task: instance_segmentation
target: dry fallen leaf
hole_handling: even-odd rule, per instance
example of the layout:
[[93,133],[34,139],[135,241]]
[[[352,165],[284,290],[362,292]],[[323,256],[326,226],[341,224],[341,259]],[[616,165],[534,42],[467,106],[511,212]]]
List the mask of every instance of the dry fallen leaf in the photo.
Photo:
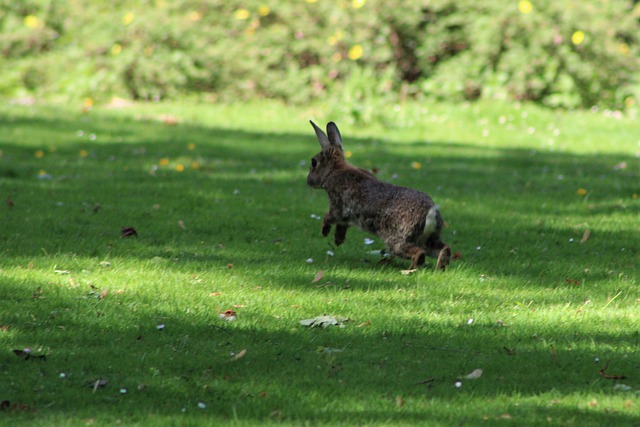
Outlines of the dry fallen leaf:
[[175,117],[171,115],[160,115],[159,117],[158,115],[158,120],[162,121],[163,123],[167,125],[174,126],[178,124],[178,119]]
[[0,411],[6,411],[4,410],[23,412],[36,412],[35,408],[33,408],[28,405],[21,403],[13,403],[8,400],[3,400],[0,404]]
[[329,354],[339,353],[344,351],[344,349],[333,348],[329,347],[323,347],[321,346],[316,349],[316,350],[318,353]]
[[507,354],[507,355],[512,356],[517,354],[516,350],[514,349],[509,348],[505,346],[503,348]]
[[270,418],[271,418],[277,421],[281,421],[283,417],[282,412],[283,411],[277,410],[275,411],[274,411],[270,414]]
[[627,167],[628,166],[626,162],[621,162],[613,166],[613,170],[625,170]]
[[233,355],[232,360],[233,361],[235,361],[245,356],[247,351],[248,350],[244,349],[239,352]]
[[345,327],[344,323],[350,319],[342,316],[330,316],[324,315],[313,318],[301,320],[300,324],[304,326],[314,327],[319,326],[325,328],[329,326],[338,326],[342,328]]
[[14,349],[13,351],[15,355],[25,360],[34,359],[46,361],[46,354],[38,355],[33,354],[31,349],[29,348],[22,349],[24,350]]
[[220,320],[221,319],[228,321],[233,321],[237,319],[236,314],[234,310],[230,309],[227,310],[219,313]]
[[178,222],[178,226],[183,230],[186,230],[186,228],[183,220],[179,220]]
[[483,372],[482,369],[475,369],[474,371],[464,377],[466,379],[476,379],[480,378]]
[[98,379],[90,382],[89,385],[93,389],[94,394],[98,388],[103,388],[107,386],[108,384],[108,380],[104,379]]
[[132,227],[122,227],[121,230],[121,236],[122,238],[134,236],[138,237],[137,231]]
[[606,366],[601,369],[600,369],[599,373],[603,378],[608,379],[616,380],[619,379],[626,379],[626,376],[622,375],[610,375],[605,373],[608,368],[609,364],[608,362],[606,365]]
[[316,274],[312,281],[310,282],[313,284],[318,283],[323,278],[324,274],[322,270],[319,270]]
[[417,269],[410,269],[408,270],[401,270],[401,274],[405,275],[409,275],[417,271]]
[[584,232],[582,239],[581,238],[580,243],[584,243],[588,241],[590,237],[590,233],[591,233],[589,229],[586,229]]

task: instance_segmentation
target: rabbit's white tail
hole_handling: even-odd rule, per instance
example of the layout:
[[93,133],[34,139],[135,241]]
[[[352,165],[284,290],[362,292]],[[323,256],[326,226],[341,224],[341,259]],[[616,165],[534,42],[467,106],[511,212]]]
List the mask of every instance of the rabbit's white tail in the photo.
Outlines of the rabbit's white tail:
[[439,211],[439,205],[434,205],[429,211],[426,216],[425,226],[424,229],[423,234],[426,238],[431,235],[436,231],[437,225],[437,214]]

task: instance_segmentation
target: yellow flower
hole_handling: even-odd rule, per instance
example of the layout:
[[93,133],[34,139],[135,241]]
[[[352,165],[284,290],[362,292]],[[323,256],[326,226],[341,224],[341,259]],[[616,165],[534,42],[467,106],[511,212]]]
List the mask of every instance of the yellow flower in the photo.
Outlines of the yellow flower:
[[84,149],[81,149],[79,153],[80,157],[85,158],[89,155],[88,151]]
[[160,158],[159,164],[162,166],[167,166],[169,163],[169,159],[167,158],[162,158],[161,160]]
[[348,56],[351,60],[355,61],[359,59],[363,56],[363,48],[360,44],[356,44],[349,49]]
[[628,44],[626,43],[621,43],[618,48],[619,51],[622,55],[627,56],[630,54],[630,48]]
[[40,170],[38,173],[39,176],[43,176],[47,175],[47,174],[46,170]]
[[202,19],[202,13],[198,11],[191,11],[188,15],[189,19],[194,22],[199,21]]
[[129,25],[134,19],[134,14],[133,12],[129,12],[125,14],[122,19],[122,23],[125,25]]
[[530,1],[526,0],[521,0],[519,3],[519,8],[520,12],[524,14],[528,14],[532,12],[533,8],[533,6]]
[[630,108],[634,106],[635,104],[635,99],[633,96],[629,96],[625,98],[624,103],[627,108]]
[[411,163],[411,167],[416,170],[422,169],[420,168],[422,167],[421,163],[415,161]]
[[265,16],[269,15],[270,11],[270,8],[267,6],[263,6],[265,5],[258,7],[258,14],[261,16]]
[[587,194],[587,190],[582,188],[581,188],[577,190],[577,195],[582,196],[583,196]]
[[38,158],[43,158],[45,154],[43,150],[37,150],[35,153],[35,157]]
[[187,147],[188,150],[190,151],[194,151],[196,147],[197,146],[193,143],[189,143]]
[[113,56],[116,56],[121,53],[122,49],[122,47],[119,43],[115,43],[112,47],[110,51]]
[[572,34],[571,40],[574,45],[579,45],[584,42],[585,37],[585,33],[581,31],[577,31]]
[[94,103],[93,99],[90,97],[88,97],[84,99],[83,104],[83,108],[88,109],[93,107]]
[[34,29],[42,26],[42,24],[38,17],[37,17],[33,15],[26,15],[28,16],[24,17],[23,22],[26,27]]
[[185,168],[184,169],[184,165],[180,164],[176,165],[176,168],[175,168],[177,172],[183,172]]
[[341,30],[337,30],[333,35],[329,36],[327,40],[330,46],[331,44],[332,46],[339,42],[344,36],[344,32]]
[[248,10],[244,9],[238,9],[234,12],[234,16],[236,20],[245,20],[249,18],[250,14]]
[[356,9],[360,8],[364,6],[366,2],[366,0],[352,0],[352,6],[355,10]]
[[345,157],[348,158],[350,158],[352,156],[352,152],[349,150],[348,149],[345,153]]
[[319,0],[304,0],[308,3],[315,3]]
[[191,168],[195,170],[199,169],[200,165],[198,162],[192,162],[191,164]]

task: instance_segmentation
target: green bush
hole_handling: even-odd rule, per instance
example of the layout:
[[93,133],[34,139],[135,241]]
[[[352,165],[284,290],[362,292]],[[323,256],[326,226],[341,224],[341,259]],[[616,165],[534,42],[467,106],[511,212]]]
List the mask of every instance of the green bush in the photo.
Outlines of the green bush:
[[[427,70],[429,58],[436,58],[432,77],[424,81],[423,90],[441,96],[457,95],[472,98],[483,93],[570,107],[599,105],[622,107],[623,101],[637,90],[638,44],[640,8],[629,1],[560,2],[540,0],[532,2],[525,0],[518,2],[503,2],[441,1],[443,8],[436,11],[435,30],[446,38],[440,44],[426,43],[419,48],[419,57],[427,60],[421,67]],[[446,28],[457,28],[456,37],[449,38]],[[444,51],[445,56],[451,51],[456,51],[454,55],[441,61],[440,55]]]
[[66,0],[0,0],[0,95],[17,96],[28,94],[51,97],[108,99],[113,96],[148,100],[192,96],[228,100],[271,96],[299,104],[326,97],[342,104],[340,108],[364,119],[371,115],[363,104],[397,102],[406,97],[433,97],[452,100],[494,97],[540,102],[551,106],[624,108],[640,97],[637,73],[639,64],[640,4],[631,0],[567,2],[536,0],[481,2],[466,0],[437,0],[409,2],[398,0],[305,0],[214,0],[80,1]]

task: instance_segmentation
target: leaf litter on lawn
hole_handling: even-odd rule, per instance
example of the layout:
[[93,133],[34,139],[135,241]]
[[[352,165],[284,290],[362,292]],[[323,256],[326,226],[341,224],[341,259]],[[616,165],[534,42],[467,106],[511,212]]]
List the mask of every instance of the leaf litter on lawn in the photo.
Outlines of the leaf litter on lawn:
[[300,325],[311,327],[311,328],[321,326],[319,327],[325,328],[331,326],[337,326],[341,328],[346,327],[344,323],[350,320],[350,319],[343,316],[334,316],[322,315],[314,318],[306,319],[300,321]]

